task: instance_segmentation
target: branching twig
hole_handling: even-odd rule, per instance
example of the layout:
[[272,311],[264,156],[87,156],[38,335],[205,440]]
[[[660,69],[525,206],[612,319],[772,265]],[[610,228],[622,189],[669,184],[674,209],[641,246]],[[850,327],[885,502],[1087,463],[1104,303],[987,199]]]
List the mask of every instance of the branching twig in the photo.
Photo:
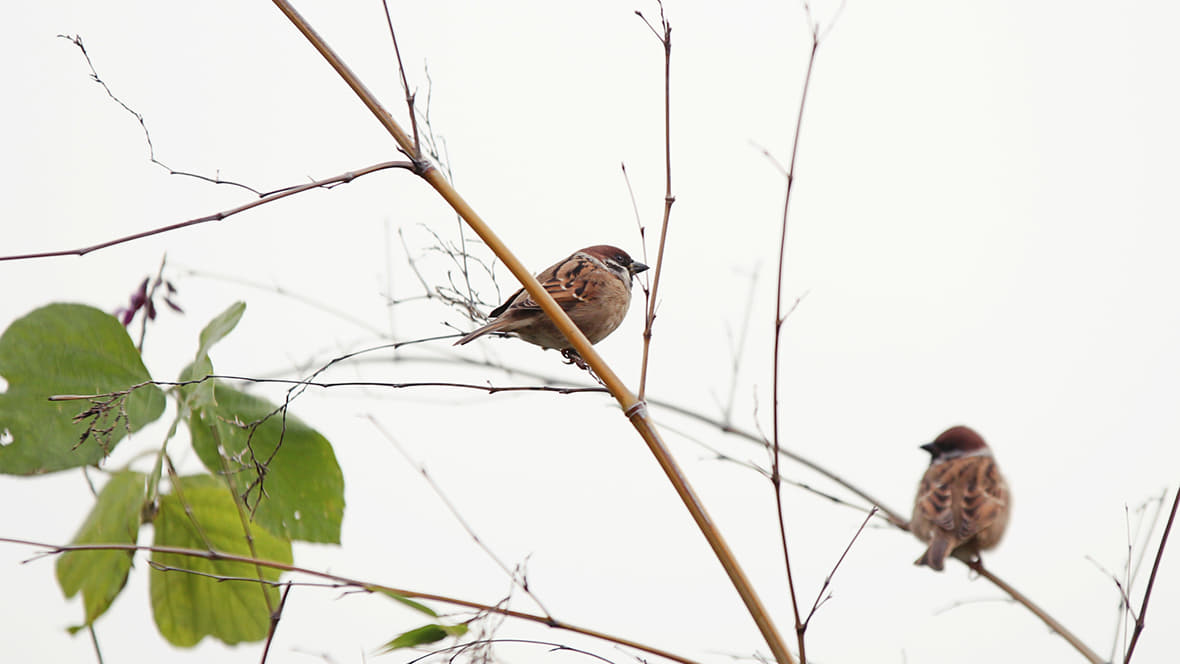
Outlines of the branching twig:
[[664,53],[664,122],[665,166],[666,186],[664,200],[664,210],[650,292],[647,296],[647,301],[638,397],[641,402],[645,398],[652,333],[658,302],[658,289],[661,282],[662,268],[666,245],[666,239],[672,207],[675,201],[672,182],[671,137],[670,115],[671,103],[670,89],[671,39],[671,26],[665,15],[664,8],[661,0],[657,0],[660,12],[660,28],[658,32],[640,11],[635,12],[660,40]]
[[877,508],[873,507],[860,526],[857,530],[825,579],[817,595],[812,607],[804,621],[804,629],[808,626],[812,618],[818,609],[827,598],[824,597],[824,593],[830,585],[835,573],[869,522],[877,512]]
[[102,86],[108,96],[136,119],[142,130],[149,150],[149,158],[152,163],[158,165],[170,174],[193,178],[220,185],[228,185],[247,190],[259,196],[264,195],[259,190],[241,183],[223,180],[218,176],[211,177],[189,172],[178,171],[165,164],[156,157],[152,139],[143,115],[134,110],[114,93],[105,81],[100,78],[92,61],[79,35],[58,35],[74,44],[80,51],[85,59],[91,75],[92,80]]
[[[1111,576],[1119,590],[1120,600],[1116,614],[1114,634],[1112,639],[1108,661],[1114,662],[1122,637],[1122,650],[1125,654],[1129,634],[1128,615],[1132,613],[1129,590],[1139,576],[1148,548],[1148,544],[1162,514],[1167,492],[1166,488],[1158,496],[1139,505],[1135,510],[1139,515],[1135,525],[1135,535],[1131,534],[1130,511],[1126,507],[1127,547],[1127,557],[1124,565],[1126,576],[1126,590],[1121,582],[1096,560],[1087,555],[1087,559],[1105,574]],[[1154,508],[1150,519],[1145,515],[1149,507]],[[1137,549],[1137,556],[1135,544],[1141,544]]]
[[1140,636],[1146,624],[1146,612],[1165,547],[1180,504],[1180,488],[1178,488],[1160,542],[1144,594],[1140,609],[1136,618],[1132,636],[1124,660],[1124,664],[1129,664]]
[[357,178],[376,172],[393,168],[415,169],[415,164],[403,161],[390,161],[380,163],[324,179],[264,194],[258,199],[227,210],[133,234],[87,246],[74,249],[49,251],[14,255],[0,256],[0,261],[8,261],[73,255],[82,256],[94,251],[191,226],[214,221],[220,221],[234,215],[289,196],[313,189],[348,183]]
[[413,148],[409,155],[417,160],[421,154],[420,144],[415,105],[416,93],[411,92],[406,76],[403,62],[397,40],[387,0],[382,0],[384,12],[398,66],[398,70],[411,123],[411,133],[413,137]]
[[798,599],[791,567],[781,489],[780,476],[780,408],[779,404],[782,328],[789,311],[784,311],[783,287],[786,259],[786,244],[791,197],[795,177],[799,143],[807,96],[816,57],[820,43],[818,27],[811,18],[810,6],[804,3],[811,28],[812,44],[806,68],[795,125],[783,207],[777,269],[772,365],[773,376],[772,381],[772,443],[773,447],[772,478],[780,538],[789,592],[794,614],[800,662],[806,663],[805,638],[806,623],[801,619]]

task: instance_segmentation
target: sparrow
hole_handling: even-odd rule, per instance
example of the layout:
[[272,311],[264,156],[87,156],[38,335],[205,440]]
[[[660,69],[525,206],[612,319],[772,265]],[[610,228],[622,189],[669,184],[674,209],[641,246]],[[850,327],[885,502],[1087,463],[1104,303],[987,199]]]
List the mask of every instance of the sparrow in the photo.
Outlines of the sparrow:
[[910,531],[929,546],[924,554],[915,561],[915,565],[926,565],[941,572],[948,556],[958,552],[976,558],[980,551],[994,547],[1003,535],[1009,518],[1010,496],[1008,485],[999,470],[989,447],[978,433],[966,426],[955,426],[943,432],[933,441],[920,447],[931,454],[931,462],[922,479],[916,495]]
[[[632,259],[625,251],[611,245],[598,245],[579,250],[535,276],[593,345],[602,340],[620,325],[630,307],[632,276],[648,269],[647,265]],[[460,338],[454,345],[462,345],[491,332],[510,334],[540,347],[572,351],[570,343],[526,291],[522,288],[491,312],[492,321]]]

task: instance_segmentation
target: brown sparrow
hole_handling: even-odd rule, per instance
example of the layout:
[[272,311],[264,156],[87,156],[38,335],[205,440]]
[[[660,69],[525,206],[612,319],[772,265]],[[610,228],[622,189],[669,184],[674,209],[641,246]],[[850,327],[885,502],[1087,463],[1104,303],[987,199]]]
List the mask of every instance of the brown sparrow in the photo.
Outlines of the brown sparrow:
[[931,462],[921,481],[915,500],[910,530],[929,547],[915,563],[941,571],[949,554],[958,553],[976,557],[980,551],[994,547],[1003,535],[1009,516],[1010,497],[1008,485],[998,469],[990,449],[978,433],[966,426],[954,426],[941,434],[933,441],[920,447],[931,454]]
[[[537,275],[539,281],[593,345],[604,338],[620,325],[628,310],[631,297],[631,282],[634,275],[648,269],[647,265],[633,260],[624,250],[608,245],[597,245],[580,250]],[[537,346],[565,350],[572,348],[569,342],[523,288],[491,312],[492,321],[459,339],[454,345],[462,345],[491,332],[511,334]]]

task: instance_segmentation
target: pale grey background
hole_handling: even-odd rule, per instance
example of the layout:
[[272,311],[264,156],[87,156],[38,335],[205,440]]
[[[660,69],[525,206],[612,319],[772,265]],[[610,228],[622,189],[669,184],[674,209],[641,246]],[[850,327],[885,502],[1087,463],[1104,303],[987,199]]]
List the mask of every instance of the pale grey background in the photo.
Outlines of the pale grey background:
[[[905,511],[927,456],[915,447],[951,424],[970,423],[990,440],[1015,490],[1015,511],[1007,539],[988,562],[1104,655],[1113,635],[1118,593],[1098,566],[1117,571],[1127,551],[1127,509],[1176,486],[1179,351],[1176,81],[1178,8],[1171,2],[850,2],[820,52],[802,138],[785,293],[806,296],[785,329],[783,440]],[[309,392],[295,411],[331,438],[347,476],[344,547],[297,547],[298,563],[381,582],[494,603],[510,586],[366,418],[377,417],[433,474],[488,543],[512,563],[529,558],[530,582],[557,617],[717,663],[765,649],[729,584],[639,440],[606,397],[466,393],[437,390]],[[270,2],[22,2],[0,27],[5,93],[3,109],[4,254],[82,245],[228,208],[247,199],[240,191],[170,176],[148,162],[139,125],[91,82],[78,51],[55,34],[82,34],[102,77],[148,121],[159,157],[172,166],[274,189],[395,157],[390,139]],[[395,3],[394,16],[410,76],[424,97],[429,67],[433,127],[446,138],[459,189],[528,264],[538,270],[581,245],[610,242],[641,253],[620,162],[625,162],[652,238],[663,206],[662,51],[632,10],[657,14],[651,3]],[[650,394],[713,415],[729,389],[729,330],[740,325],[755,268],[753,327],[738,381],[736,424],[768,427],[773,270],[784,181],[761,149],[786,162],[809,42],[805,18],[796,3],[672,2],[676,203],[651,372]],[[420,223],[454,237],[455,217],[417,180],[395,171],[200,227],[80,257],[0,264],[2,324],[48,301],[78,301],[113,310],[166,253],[188,314],[166,316],[149,334],[145,359],[156,377],[172,378],[192,355],[201,325],[238,298],[250,304],[240,328],[213,353],[220,372],[261,375],[377,342],[365,328],[274,293],[185,273],[190,269],[259,282],[322,301],[406,340],[469,325],[436,302],[385,308],[384,296],[420,293],[392,231],[403,227],[416,253],[431,243]],[[956,564],[943,576],[910,566],[921,546],[893,529],[869,529],[851,552],[808,636],[815,662],[1082,661],[1058,636]],[[754,447],[659,411],[672,445],[786,633],[792,624],[767,485],[737,466],[713,461],[674,427],[742,458],[765,461]],[[358,662],[418,618],[384,600],[303,589],[292,596],[269,662]],[[95,661],[87,638],[65,635],[82,608],[61,598],[48,559],[21,566],[33,550],[0,545],[0,651],[11,661]],[[402,118],[405,114],[378,2],[299,2],[300,9]],[[126,591],[98,627],[106,662],[257,662],[258,646],[172,651],[151,626],[142,558]],[[77,472],[40,479],[0,478],[4,536],[65,542],[89,507],[89,492]],[[785,493],[798,581],[808,604],[861,517],[797,490]],[[1173,658],[1180,605],[1175,541],[1165,559],[1136,662]],[[444,342],[414,351],[414,357],[499,357],[520,367],[576,379],[552,354],[494,338],[455,353]],[[386,380],[524,381],[449,365],[379,363],[351,371]],[[637,374],[641,317],[637,302],[627,323],[598,348],[631,384]],[[537,626],[509,623],[499,633],[585,645],[620,662],[627,654]],[[536,647],[500,649],[508,662],[578,658]],[[121,447],[110,468],[160,441],[160,426]],[[426,261],[429,276],[442,281],[446,265]],[[791,476],[829,487],[788,463]],[[837,4],[815,5],[825,22]]]

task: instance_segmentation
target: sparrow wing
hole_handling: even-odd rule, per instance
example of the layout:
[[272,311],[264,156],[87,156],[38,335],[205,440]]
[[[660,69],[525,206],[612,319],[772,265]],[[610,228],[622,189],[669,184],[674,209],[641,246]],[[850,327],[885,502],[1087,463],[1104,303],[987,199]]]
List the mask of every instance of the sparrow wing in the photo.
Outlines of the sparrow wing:
[[998,523],[1006,513],[1008,501],[1008,492],[1006,484],[1001,477],[994,460],[991,456],[978,456],[961,459],[964,463],[958,482],[961,492],[959,503],[959,521],[955,537],[960,541],[965,541]]
[[[538,274],[537,278],[543,287],[566,312],[577,303],[585,300],[587,292],[593,285],[591,280],[586,279],[585,275],[592,271],[595,265],[591,259],[580,253],[576,253]],[[502,304],[490,313],[491,317],[498,317],[510,309],[539,311],[540,307],[523,288],[516,292]]]
[[955,532],[954,501],[953,488],[958,471],[954,463],[940,463],[929,467],[922,480],[915,502],[915,521],[924,521],[931,524],[932,528],[949,533]]
[[964,542],[997,522],[1005,511],[1008,500],[1006,485],[1000,477],[993,458],[989,456],[971,456],[932,465],[923,478],[915,504],[915,514],[958,542]]

